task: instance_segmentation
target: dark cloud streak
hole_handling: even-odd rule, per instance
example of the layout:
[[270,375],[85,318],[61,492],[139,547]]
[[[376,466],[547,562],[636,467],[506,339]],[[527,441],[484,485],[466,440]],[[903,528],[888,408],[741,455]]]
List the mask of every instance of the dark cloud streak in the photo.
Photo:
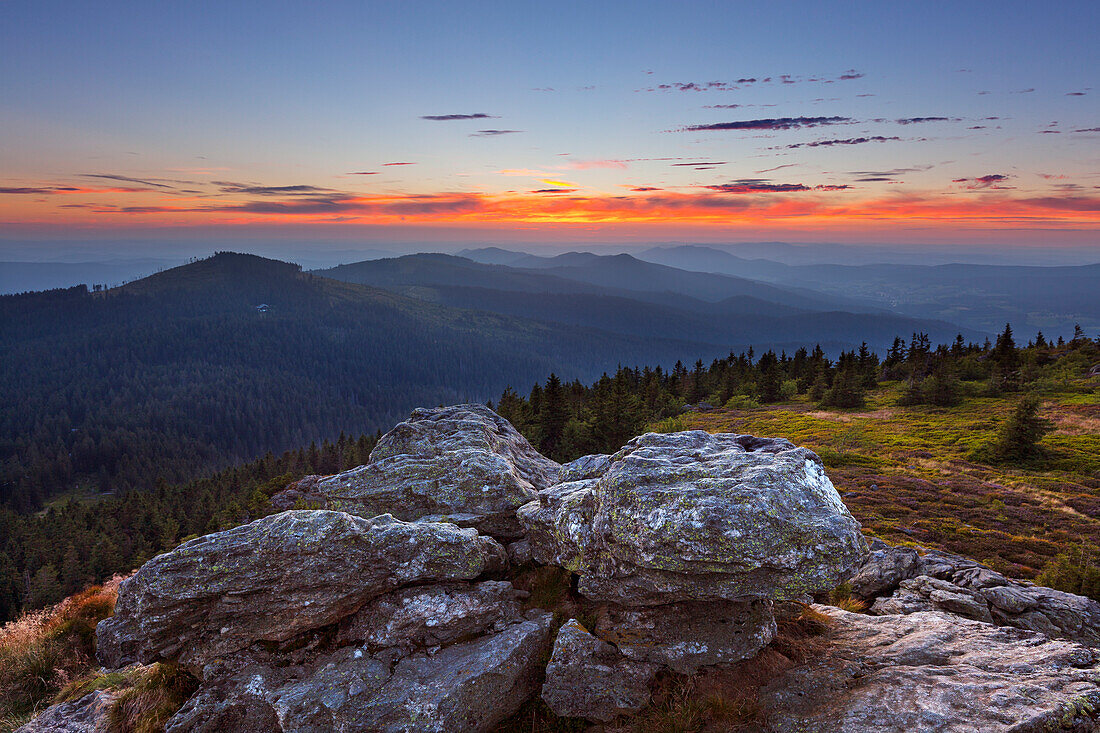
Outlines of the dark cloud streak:
[[474,113],[472,114],[457,114],[435,115],[425,115],[420,117],[420,119],[432,121],[455,121],[496,118],[496,116],[485,113]]
[[851,118],[838,116],[829,117],[796,117],[768,118],[718,123],[692,125],[684,127],[681,131],[717,131],[740,130],[788,130],[829,125],[844,124],[852,122]]

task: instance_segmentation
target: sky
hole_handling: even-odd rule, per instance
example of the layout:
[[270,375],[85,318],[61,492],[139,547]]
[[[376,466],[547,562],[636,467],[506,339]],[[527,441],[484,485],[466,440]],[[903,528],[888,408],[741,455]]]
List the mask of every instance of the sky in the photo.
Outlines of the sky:
[[0,0],[0,238],[41,242],[140,238],[151,252],[180,238],[281,238],[368,243],[761,241],[1050,247],[1100,248],[1100,4],[1093,2],[839,3],[649,2],[268,2],[104,3]]

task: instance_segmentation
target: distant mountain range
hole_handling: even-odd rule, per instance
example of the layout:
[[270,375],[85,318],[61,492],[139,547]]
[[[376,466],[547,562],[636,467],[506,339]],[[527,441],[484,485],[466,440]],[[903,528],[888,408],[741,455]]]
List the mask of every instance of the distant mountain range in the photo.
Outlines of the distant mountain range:
[[1051,333],[1069,335],[1077,323],[1092,333],[1100,329],[1100,264],[1048,267],[960,264],[928,265],[882,264],[852,266],[831,264],[787,265],[763,259],[746,259],[718,249],[700,246],[680,246],[649,249],[638,256],[644,260],[687,270],[736,276],[854,298],[914,317],[940,319],[984,331],[996,331],[1009,321],[1019,332],[1029,335],[1042,328]]
[[[567,253],[550,259],[527,255],[513,260],[525,267],[480,263],[458,256],[426,254],[362,262],[313,272],[324,277],[382,288],[410,297],[450,306],[475,309],[554,323],[650,338],[675,338],[727,351],[755,347],[793,350],[802,345],[820,343],[831,351],[856,347],[863,341],[882,349],[896,336],[924,330],[940,341],[952,339],[959,330],[954,324],[930,319],[913,319],[838,295],[823,295],[806,289],[772,285],[740,277],[687,271],[643,261],[627,255],[600,256],[589,253]],[[982,334],[963,328],[964,335],[978,339]]]

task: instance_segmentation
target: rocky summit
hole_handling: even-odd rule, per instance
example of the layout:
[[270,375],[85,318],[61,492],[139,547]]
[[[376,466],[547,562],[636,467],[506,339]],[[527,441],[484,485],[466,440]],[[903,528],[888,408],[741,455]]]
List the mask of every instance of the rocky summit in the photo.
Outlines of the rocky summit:
[[[170,733],[329,731],[444,732],[531,729],[558,715],[569,730],[596,723],[608,731],[636,730],[669,704],[670,684],[728,678],[753,695],[727,707],[748,730],[777,733],[800,731],[1093,731],[1100,701],[1095,602],[1014,581],[961,557],[873,542],[870,550],[815,453],[782,440],[695,431],[637,436],[615,454],[588,456],[563,466],[539,456],[511,425],[484,407],[467,405],[416,412],[380,441],[366,467],[289,486],[282,501],[300,507],[185,543],[147,563],[120,586],[115,614],[97,627],[98,656],[106,670],[162,662],[179,664],[198,688],[167,723]],[[101,690],[46,710],[21,731],[107,730],[114,691]],[[869,614],[811,604],[843,583],[868,604]]]
[[328,477],[309,476],[273,498],[274,505],[289,509],[299,501],[368,517],[387,512],[406,520],[438,520],[476,527],[480,532],[502,539],[516,539],[522,535],[515,510],[535,498],[536,492],[557,482],[560,465],[540,455],[510,423],[483,405],[472,404],[433,409],[419,409],[379,440],[366,465]]
[[696,600],[745,601],[755,599],[795,599],[834,587],[857,570],[868,552],[858,526],[844,505],[815,453],[784,440],[761,439],[748,436],[693,431],[669,434],[650,433],[632,439],[616,454],[600,459],[582,458],[579,467],[565,466],[562,476],[571,479],[540,492],[537,500],[522,507],[518,513],[527,530],[535,560],[563,566],[579,575],[579,591],[589,598],[633,606]]

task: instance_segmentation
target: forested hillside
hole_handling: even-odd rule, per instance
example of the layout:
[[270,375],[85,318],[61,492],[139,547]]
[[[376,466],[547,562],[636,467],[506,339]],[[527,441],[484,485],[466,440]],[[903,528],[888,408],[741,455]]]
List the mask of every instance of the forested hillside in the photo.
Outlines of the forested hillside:
[[414,406],[486,399],[518,379],[533,380],[555,369],[587,380],[617,361],[673,360],[683,353],[716,353],[717,349],[674,339],[649,339],[553,325],[428,304],[377,289],[304,274],[296,265],[251,256],[225,253],[100,293],[80,288],[0,297],[0,503],[25,511],[63,492],[121,492],[152,487],[158,478],[175,483],[273,451],[280,451],[350,432],[371,432],[392,423]]

